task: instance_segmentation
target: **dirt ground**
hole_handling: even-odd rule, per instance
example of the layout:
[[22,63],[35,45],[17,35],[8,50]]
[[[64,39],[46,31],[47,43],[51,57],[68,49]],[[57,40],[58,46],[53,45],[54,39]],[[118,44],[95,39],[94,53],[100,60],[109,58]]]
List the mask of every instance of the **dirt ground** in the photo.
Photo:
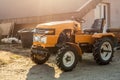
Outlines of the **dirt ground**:
[[93,59],[93,58],[92,54],[84,54],[83,57],[83,61],[78,63],[78,64],[74,70],[70,72],[62,72],[55,64],[55,60],[54,62],[55,56],[51,56],[49,60],[46,64],[40,65],[35,65],[31,60],[29,56],[30,54],[30,49],[24,49],[19,45],[10,45],[6,44],[8,45],[0,45],[0,80],[120,80],[120,51],[116,51],[113,58],[112,62],[108,65],[103,66],[97,65]]

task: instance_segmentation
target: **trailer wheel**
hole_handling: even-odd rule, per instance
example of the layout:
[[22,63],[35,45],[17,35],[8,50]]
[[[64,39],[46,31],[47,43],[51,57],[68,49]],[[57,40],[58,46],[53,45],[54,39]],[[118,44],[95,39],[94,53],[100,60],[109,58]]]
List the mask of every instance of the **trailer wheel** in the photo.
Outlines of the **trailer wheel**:
[[113,45],[111,39],[107,38],[102,38],[95,41],[97,42],[94,43],[94,47],[93,52],[94,60],[95,60],[97,64],[104,65],[109,64],[109,63],[112,59],[114,50],[113,52]]
[[78,58],[76,50],[72,47],[68,46],[69,47],[63,47],[60,49],[58,51],[57,58],[56,56],[57,65],[60,69],[66,72],[67,71],[72,71],[73,69],[73,67],[74,69],[78,61]]
[[41,54],[35,53],[33,53],[31,54],[31,58],[34,63],[39,64],[37,65],[43,64],[47,61],[50,55],[48,52],[46,52]]

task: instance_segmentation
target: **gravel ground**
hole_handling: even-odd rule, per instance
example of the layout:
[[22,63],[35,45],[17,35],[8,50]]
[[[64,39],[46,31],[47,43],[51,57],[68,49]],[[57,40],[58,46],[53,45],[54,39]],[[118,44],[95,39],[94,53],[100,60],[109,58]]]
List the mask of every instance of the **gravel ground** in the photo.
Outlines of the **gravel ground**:
[[55,56],[51,56],[48,62],[42,65],[35,65],[31,60],[29,57],[30,51],[30,49],[23,49],[21,46],[17,45],[0,45],[0,80],[120,80],[120,51],[116,51],[113,58],[112,62],[108,65],[101,66],[96,64],[93,58],[92,54],[84,54],[83,57],[83,61],[78,63],[78,64],[74,70],[70,72],[63,72],[55,65],[55,61],[54,60]]

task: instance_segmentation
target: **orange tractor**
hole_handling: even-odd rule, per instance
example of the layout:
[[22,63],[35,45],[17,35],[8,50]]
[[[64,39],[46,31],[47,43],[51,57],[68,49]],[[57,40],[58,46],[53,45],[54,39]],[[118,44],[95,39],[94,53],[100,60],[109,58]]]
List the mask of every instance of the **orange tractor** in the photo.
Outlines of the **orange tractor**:
[[96,19],[94,23],[91,28],[92,29],[86,29],[83,31],[82,32],[82,28],[79,22],[70,20],[68,21],[59,21],[47,23],[40,24],[34,29],[33,40],[33,44],[31,50],[31,59],[37,64],[41,64],[45,63],[48,59],[51,53],[55,53],[56,55],[56,63],[59,68],[64,71],[70,71],[74,69],[77,63],[82,56],[83,53],[93,53],[94,59],[95,60],[97,64],[104,65],[109,64],[112,59],[113,55],[114,49],[117,45],[118,41],[119,42],[115,35],[108,30],[110,32],[106,33],[103,33],[104,19]]

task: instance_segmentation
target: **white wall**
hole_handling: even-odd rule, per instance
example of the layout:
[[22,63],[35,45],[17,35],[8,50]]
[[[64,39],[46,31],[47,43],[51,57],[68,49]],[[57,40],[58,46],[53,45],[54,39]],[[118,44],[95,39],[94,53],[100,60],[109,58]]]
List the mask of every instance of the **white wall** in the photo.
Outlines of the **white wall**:
[[[111,27],[118,28],[120,28],[120,0],[104,0],[104,2],[109,2],[110,4],[111,10],[110,8],[110,13],[111,23],[110,21]],[[90,24],[91,25],[93,22],[95,17],[94,10],[92,11],[85,16],[86,22],[87,23],[83,24],[84,29],[85,28],[88,28]]]
[[119,27],[120,29],[120,0],[110,0],[111,6],[111,27]]

